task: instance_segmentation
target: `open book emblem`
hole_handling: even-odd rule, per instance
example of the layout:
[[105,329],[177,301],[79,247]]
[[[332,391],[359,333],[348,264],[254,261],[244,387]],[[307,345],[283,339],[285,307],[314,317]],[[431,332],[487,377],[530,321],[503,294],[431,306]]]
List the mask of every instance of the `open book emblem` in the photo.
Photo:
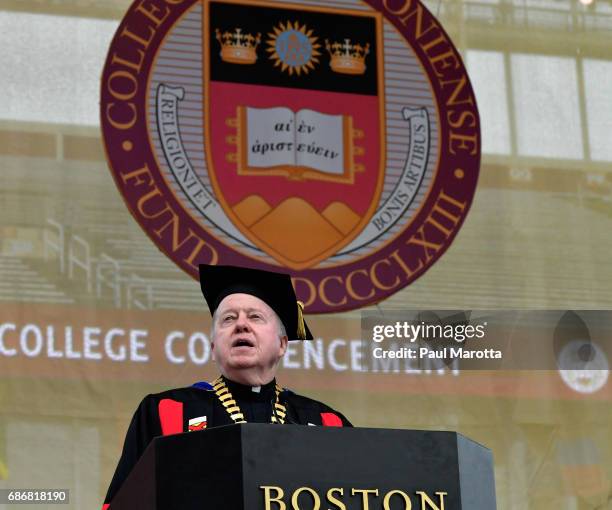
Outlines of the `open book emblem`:
[[211,186],[222,208],[232,222],[253,244],[283,265],[296,270],[311,268],[339,251],[357,237],[372,218],[381,197],[385,168],[385,111],[384,107],[382,19],[380,13],[313,7],[291,4],[221,0],[204,2],[203,40],[205,150]]
[[294,112],[288,108],[280,107],[263,109],[239,106],[235,123],[231,120],[229,124],[236,127],[236,138],[230,138],[229,142],[236,145],[236,151],[227,155],[231,160],[236,162],[238,175],[283,176],[293,180],[317,180],[350,184],[355,184],[355,170],[364,172],[364,164],[356,163],[357,155],[364,155],[364,148],[355,145],[355,140],[363,137],[363,131],[353,129],[352,116],[326,114],[307,109]]

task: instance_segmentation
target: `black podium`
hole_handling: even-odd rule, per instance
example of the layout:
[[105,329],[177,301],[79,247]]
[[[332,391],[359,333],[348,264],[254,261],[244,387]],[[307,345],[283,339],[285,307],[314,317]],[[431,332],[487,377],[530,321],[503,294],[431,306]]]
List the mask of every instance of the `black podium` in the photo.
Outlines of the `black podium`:
[[456,433],[448,432],[242,424],[158,438],[151,443],[111,504],[111,510],[374,510],[495,510],[495,497],[492,456],[488,449]]

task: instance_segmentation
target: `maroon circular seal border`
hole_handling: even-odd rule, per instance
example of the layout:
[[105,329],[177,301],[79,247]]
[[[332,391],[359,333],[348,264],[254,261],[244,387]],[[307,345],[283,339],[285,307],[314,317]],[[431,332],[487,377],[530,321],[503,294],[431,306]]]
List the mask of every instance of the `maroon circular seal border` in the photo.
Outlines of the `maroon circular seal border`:
[[[478,179],[481,149],[480,125],[475,96],[459,53],[440,24],[419,0],[363,0],[396,27],[416,54],[429,78],[439,113],[439,158],[434,181],[422,206],[405,229],[381,249],[353,262],[332,267],[291,272],[298,297],[305,302],[307,313],[327,313],[351,310],[382,301],[414,281],[435,263],[450,246],[469,211]],[[157,165],[149,139],[147,124],[147,85],[156,54],[166,34],[180,18],[198,0],[135,0],[122,20],[112,41],[102,73],[101,86],[101,126],[106,157],[114,179],[131,214],[161,251],[192,277],[198,278],[197,263],[237,265],[277,271],[278,267],[246,256],[216,238],[191,217],[169,189]]]

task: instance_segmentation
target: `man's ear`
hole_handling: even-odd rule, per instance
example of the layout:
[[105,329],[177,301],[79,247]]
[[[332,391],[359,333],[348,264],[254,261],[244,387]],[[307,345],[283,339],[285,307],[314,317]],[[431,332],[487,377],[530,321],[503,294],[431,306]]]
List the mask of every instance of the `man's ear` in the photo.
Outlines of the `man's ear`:
[[215,342],[211,340],[211,345],[210,343],[211,349],[211,357],[213,362],[216,362],[215,351]]
[[288,343],[288,337],[285,335],[284,335],[280,337],[280,357],[284,356],[285,353],[287,349]]

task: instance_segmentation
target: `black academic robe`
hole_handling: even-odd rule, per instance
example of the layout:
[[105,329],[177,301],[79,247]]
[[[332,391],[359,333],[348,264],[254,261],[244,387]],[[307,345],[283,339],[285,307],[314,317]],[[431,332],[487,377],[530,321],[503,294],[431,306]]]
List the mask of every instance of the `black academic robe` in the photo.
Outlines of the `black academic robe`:
[[[233,424],[231,418],[208,383],[199,383],[191,387],[175,389],[156,394],[147,395],[139,405],[130,423],[125,440],[122,454],[107,493],[103,509],[107,509],[113,498],[152,439],[158,436],[200,430],[207,428]],[[340,413],[322,403],[284,389],[280,395],[280,401],[287,409],[286,424],[325,426],[352,426],[350,422]],[[272,413],[272,403],[275,398],[275,380],[260,388],[259,392],[252,391],[251,387],[242,385],[226,380],[227,386],[241,409],[247,422],[269,423]]]

